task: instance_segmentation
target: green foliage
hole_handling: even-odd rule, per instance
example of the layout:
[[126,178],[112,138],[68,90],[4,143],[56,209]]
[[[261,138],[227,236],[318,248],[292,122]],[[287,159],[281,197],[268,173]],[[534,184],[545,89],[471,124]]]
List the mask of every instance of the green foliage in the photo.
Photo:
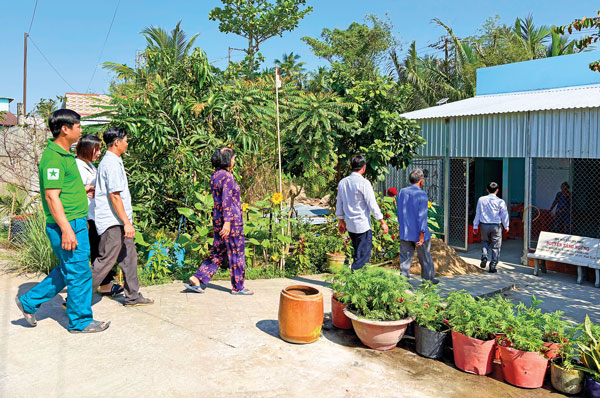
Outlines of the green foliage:
[[[577,19],[567,25],[553,28],[553,32],[559,34],[564,35],[567,31],[569,35],[575,31],[580,32],[587,29],[599,30],[590,35],[586,35],[573,42],[576,48],[581,51],[596,43],[600,40],[600,11],[597,12],[598,16],[590,18],[583,17],[582,19]],[[589,66],[592,71],[600,72],[600,60],[592,62]]]
[[177,266],[176,249],[175,242],[162,233],[158,233],[155,242],[148,247],[152,254],[146,263],[142,271],[149,281],[164,280],[172,273],[172,267]]
[[507,340],[511,342],[511,347],[519,350],[531,352],[541,351],[543,342],[545,323],[546,318],[539,307],[540,301],[533,296],[531,306],[528,307],[521,302],[515,308],[515,314],[508,318],[508,326],[505,330]]
[[405,278],[392,271],[375,267],[366,266],[347,275],[344,282],[337,284],[339,301],[349,304],[359,317],[373,320],[384,321],[400,320],[407,318],[409,314],[406,302],[410,294],[410,285]]
[[482,340],[489,340],[495,333],[499,333],[503,331],[502,325],[507,316],[511,313],[512,306],[509,302],[498,297],[494,299],[475,299],[465,291],[461,290],[449,294],[447,300],[446,315],[451,327],[456,331],[465,335]]
[[563,336],[560,342],[560,347],[558,357],[555,361],[557,365],[558,365],[565,369],[574,369],[575,366],[579,364],[579,353],[577,348],[578,340],[576,337],[576,335],[580,328],[573,325],[569,325],[565,331]]
[[22,236],[22,242],[18,248],[17,266],[20,271],[25,272],[33,272],[39,274],[48,274],[59,262],[51,247],[49,240],[46,234],[46,219],[42,209],[38,208],[35,212],[32,217],[27,218],[24,232]]
[[589,318],[589,317],[586,313],[586,318],[583,327],[584,334],[581,339],[578,347],[581,353],[581,361],[583,366],[576,366],[576,368],[589,374],[591,378],[597,382],[600,382],[600,338],[599,327],[593,324]]
[[261,44],[272,37],[281,36],[284,32],[294,30],[302,19],[314,9],[310,7],[303,8],[306,4],[306,0],[276,0],[274,3],[266,0],[221,0],[223,7],[216,7],[209,14],[209,19],[213,21],[219,21],[219,31],[226,33],[233,33],[245,38],[248,42],[246,65],[248,66],[248,76],[252,76],[257,67],[254,56],[258,53]]
[[9,216],[11,213],[11,209],[13,215],[22,215],[32,210],[35,201],[28,196],[26,192],[20,189],[15,184],[6,184],[5,187],[9,194],[5,195],[0,195],[0,216]]
[[407,304],[410,315],[415,317],[416,324],[431,330],[438,331],[448,330],[449,321],[446,319],[445,306],[442,302],[439,292],[439,288],[426,280],[412,295],[407,298]]

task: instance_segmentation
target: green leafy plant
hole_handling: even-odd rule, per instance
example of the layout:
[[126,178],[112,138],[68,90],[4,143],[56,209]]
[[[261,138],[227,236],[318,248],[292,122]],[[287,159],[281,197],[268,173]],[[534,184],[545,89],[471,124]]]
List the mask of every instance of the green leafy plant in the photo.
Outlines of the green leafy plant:
[[402,320],[408,317],[409,313],[406,301],[410,294],[410,285],[405,278],[390,270],[368,266],[353,272],[345,279],[345,283],[337,285],[339,300],[343,303],[349,304],[359,317],[373,320],[384,321]]
[[174,241],[164,234],[159,232],[156,237],[156,241],[148,248],[152,254],[148,259],[144,267],[143,271],[151,281],[165,279],[173,272],[172,268],[177,265],[178,261],[176,256],[176,252],[179,247]]
[[427,280],[407,299],[407,305],[411,316],[414,316],[417,324],[430,330],[439,331],[447,330],[449,327],[449,322],[446,318],[445,305],[442,301],[438,287]]
[[497,333],[502,332],[502,321],[507,315],[511,308],[507,303],[498,298],[494,299],[476,299],[469,294],[465,290],[449,293],[447,300],[446,315],[451,327],[457,332],[464,334],[470,337],[482,340],[487,340],[491,338]]
[[600,328],[592,323],[588,315],[586,313],[586,318],[582,328],[584,333],[579,341],[578,346],[581,356],[582,366],[575,366],[575,368],[583,371],[589,374],[592,379],[597,382],[600,382]]
[[26,220],[24,232],[22,236],[22,242],[18,248],[17,268],[21,271],[26,272],[34,272],[40,274],[48,274],[59,262],[51,247],[50,242],[46,234],[46,220],[44,212],[40,207],[35,210],[34,215]]
[[576,339],[576,335],[580,328],[574,325],[570,325],[566,328],[560,343],[560,348],[558,353],[558,357],[553,360],[555,364],[567,370],[574,369],[579,363],[579,353],[577,349],[578,339]]
[[508,326],[505,330],[506,338],[510,341],[511,347],[520,350],[530,352],[542,351],[546,327],[545,322],[547,317],[538,306],[542,303],[533,296],[530,307],[521,302],[515,306],[515,314],[508,320]]

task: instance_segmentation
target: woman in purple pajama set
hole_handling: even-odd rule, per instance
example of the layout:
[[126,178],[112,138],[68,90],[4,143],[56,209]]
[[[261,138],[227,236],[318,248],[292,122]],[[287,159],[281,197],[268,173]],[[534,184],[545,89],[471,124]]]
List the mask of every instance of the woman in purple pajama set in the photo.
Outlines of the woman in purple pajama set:
[[213,222],[214,240],[210,257],[203,262],[195,274],[189,278],[189,283],[184,284],[187,289],[200,293],[204,290],[212,277],[216,272],[227,255],[229,263],[232,287],[231,295],[253,295],[254,293],[244,287],[245,271],[245,240],[243,230],[243,219],[239,188],[231,172],[235,161],[235,153],[231,148],[222,147],[215,151],[211,160],[215,170],[211,178],[211,190],[214,202],[213,215]]

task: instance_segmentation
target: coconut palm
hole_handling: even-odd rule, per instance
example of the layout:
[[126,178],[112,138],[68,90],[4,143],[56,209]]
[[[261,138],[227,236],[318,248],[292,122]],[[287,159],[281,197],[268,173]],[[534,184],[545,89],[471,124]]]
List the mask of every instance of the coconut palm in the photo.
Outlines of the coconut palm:
[[523,42],[529,53],[531,59],[543,58],[545,54],[545,43],[551,35],[550,27],[543,25],[538,27],[534,24],[532,14],[524,18],[517,18],[513,27],[513,31]]
[[274,61],[275,65],[279,66],[281,75],[283,76],[296,77],[303,75],[305,71],[304,62],[298,62],[300,55],[291,52],[288,54],[284,53],[281,60],[277,59]]

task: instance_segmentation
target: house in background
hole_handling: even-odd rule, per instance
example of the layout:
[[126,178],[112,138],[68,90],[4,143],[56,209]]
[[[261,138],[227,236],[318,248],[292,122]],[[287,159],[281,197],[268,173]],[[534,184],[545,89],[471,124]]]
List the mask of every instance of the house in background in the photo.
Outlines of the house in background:
[[4,97],[0,97],[0,128],[5,127],[11,127],[17,125],[17,116],[10,112],[10,104],[13,100],[13,98]]
[[62,104],[62,108],[65,108],[73,110],[81,115],[84,120],[81,121],[82,126],[90,125],[105,124],[111,120],[106,117],[94,116],[104,111],[105,110],[98,106],[108,105],[110,102],[110,97],[106,95],[96,94],[70,93],[65,93],[66,101]]
[[[478,197],[484,195],[487,183],[494,180],[501,185],[501,195],[507,203],[511,216],[511,247],[524,259],[526,253],[535,248],[541,230],[596,238],[600,238],[600,114],[600,73],[591,71],[587,65],[600,58],[600,50],[479,69],[477,73],[477,93],[476,97],[402,114],[407,118],[416,120],[427,143],[418,150],[419,155],[406,170],[392,170],[385,183],[386,187],[402,187],[408,184],[407,174],[414,168],[425,168],[428,177],[424,188],[443,214],[443,235],[446,242],[455,248],[467,250],[475,238],[471,231]],[[555,200],[566,185],[568,199],[561,204],[568,212],[561,217],[557,217]]]

